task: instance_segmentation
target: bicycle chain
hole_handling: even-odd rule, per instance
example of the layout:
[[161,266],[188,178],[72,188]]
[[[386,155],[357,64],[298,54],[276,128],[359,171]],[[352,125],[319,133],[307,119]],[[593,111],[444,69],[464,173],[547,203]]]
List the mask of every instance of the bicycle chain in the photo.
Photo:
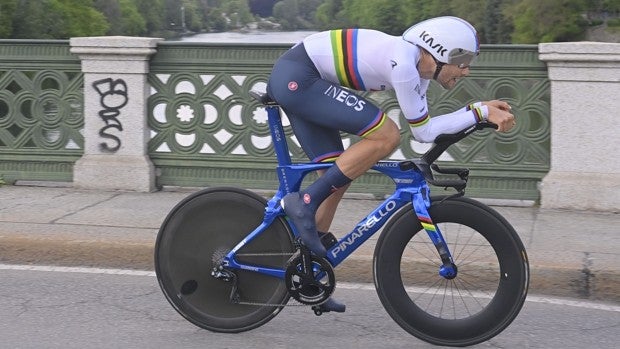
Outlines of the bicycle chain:
[[[305,304],[299,302],[294,299],[294,298],[290,297],[288,302],[286,304],[266,303],[255,302],[243,301],[233,301],[234,304],[246,305],[255,306],[273,306],[277,307],[298,306],[316,306],[321,304],[323,303],[313,305]],[[292,300],[293,304],[289,304]]]
[[[229,300],[235,304],[255,306],[269,306],[284,307],[289,305],[288,302],[285,304],[265,303],[248,301],[236,300]],[[235,255],[238,257],[248,257],[269,256],[292,256],[295,252],[286,253],[282,252],[280,253],[240,253]],[[298,303],[300,306],[305,304]],[[289,302],[290,300],[292,298],[289,298]],[[292,306],[294,305],[290,304]]]
[[273,252],[275,253],[239,253],[234,256],[240,257],[239,256],[243,257],[244,256],[248,257],[265,256],[291,256],[296,252],[283,252],[279,253]]
[[[296,306],[294,307],[303,306],[310,306],[312,307],[320,305],[327,301],[327,300],[315,305],[304,304],[296,300],[292,297],[289,297],[288,302],[283,304],[279,303],[266,303],[246,301],[236,300],[237,301],[231,300],[234,304],[246,305],[255,306],[272,306],[279,307]],[[290,257],[298,251],[293,252],[269,253],[242,253],[236,254],[236,256],[241,257],[274,256],[288,256]]]

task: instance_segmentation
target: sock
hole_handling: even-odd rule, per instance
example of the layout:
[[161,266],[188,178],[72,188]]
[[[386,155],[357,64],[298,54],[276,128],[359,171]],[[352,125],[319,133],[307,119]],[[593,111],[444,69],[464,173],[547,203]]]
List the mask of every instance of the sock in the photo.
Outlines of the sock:
[[309,206],[315,212],[323,201],[330,195],[339,188],[353,181],[342,173],[337,164],[332,165],[326,172],[313,183],[304,190],[300,192],[300,197],[302,197],[305,204]]

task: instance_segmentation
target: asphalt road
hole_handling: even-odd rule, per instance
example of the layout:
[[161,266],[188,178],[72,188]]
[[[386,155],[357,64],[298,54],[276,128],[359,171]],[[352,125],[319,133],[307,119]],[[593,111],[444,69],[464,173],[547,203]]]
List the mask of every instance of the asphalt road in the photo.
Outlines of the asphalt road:
[[[0,329],[1,347],[8,348],[264,348],[340,348],[348,346],[359,348],[436,348],[431,345],[418,340],[399,328],[382,308],[371,284],[340,283],[335,295],[349,306],[345,314],[327,314],[317,318],[307,307],[288,307],[266,325],[254,330],[238,334],[219,334],[200,329],[183,319],[166,301],[151,271],[0,265]],[[588,302],[565,298],[548,298],[530,295],[520,315],[501,335],[472,348],[615,348],[620,325],[620,308],[617,304]]]

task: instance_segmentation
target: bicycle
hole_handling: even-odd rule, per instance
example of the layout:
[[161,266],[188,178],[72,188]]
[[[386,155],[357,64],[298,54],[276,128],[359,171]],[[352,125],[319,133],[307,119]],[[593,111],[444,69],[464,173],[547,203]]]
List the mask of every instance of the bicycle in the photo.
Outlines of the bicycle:
[[[326,258],[316,257],[301,243],[297,229],[288,221],[279,200],[289,192],[298,191],[304,177],[309,173],[329,167],[329,163],[292,164],[282,124],[279,106],[265,94],[252,91],[251,95],[265,106],[277,161],[278,190],[269,201],[253,192],[241,188],[223,187],[205,189],[190,195],[175,206],[162,223],[155,246],[155,269],[159,284],[167,300],[185,319],[202,328],[217,332],[242,332],[259,327],[277,315],[292,297],[301,305],[311,306],[317,316],[322,314],[320,306],[332,293],[336,282],[333,270],[371,236],[384,227],[376,245],[373,260],[374,283],[382,305],[394,321],[413,336],[436,345],[465,346],[488,340],[503,331],[516,317],[524,304],[529,284],[529,266],[525,248],[512,226],[496,211],[481,203],[463,196],[469,174],[468,168],[444,169],[433,163],[449,146],[477,130],[495,125],[481,123],[455,134],[439,136],[432,147],[421,158],[404,161],[380,161],[372,168],[394,180],[395,190],[376,209],[360,221],[352,231],[338,240],[330,233],[321,238],[329,252]],[[429,184],[457,190],[453,196],[430,197]],[[452,176],[447,179],[435,179],[434,173]]]

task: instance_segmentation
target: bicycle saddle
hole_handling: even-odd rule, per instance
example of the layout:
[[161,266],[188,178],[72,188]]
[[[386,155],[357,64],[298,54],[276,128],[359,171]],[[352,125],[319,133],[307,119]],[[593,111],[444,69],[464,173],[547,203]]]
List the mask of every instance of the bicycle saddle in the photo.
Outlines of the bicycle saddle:
[[277,105],[277,102],[270,97],[266,92],[261,92],[253,90],[249,91],[249,93],[252,97],[260,102],[264,105]]

